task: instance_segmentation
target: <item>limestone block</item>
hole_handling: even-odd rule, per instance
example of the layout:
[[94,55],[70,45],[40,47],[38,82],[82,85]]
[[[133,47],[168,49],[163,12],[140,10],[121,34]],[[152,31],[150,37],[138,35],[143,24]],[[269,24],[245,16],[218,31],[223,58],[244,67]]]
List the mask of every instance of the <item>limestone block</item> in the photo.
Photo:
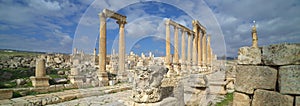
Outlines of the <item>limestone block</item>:
[[4,89],[0,89],[0,100],[4,99],[8,99],[12,98],[13,92],[12,90]]
[[249,94],[253,94],[254,90],[259,88],[262,89],[267,89],[274,90],[276,85],[277,75],[277,70],[266,66],[237,66],[237,72],[236,77],[235,90]]
[[233,97],[233,106],[250,106],[251,100],[249,96],[245,94],[236,92],[234,92]]
[[260,48],[248,47],[241,47],[240,49],[239,47],[238,56],[238,64],[259,64],[263,63],[261,61],[261,50]]
[[49,87],[49,77],[30,77],[31,81],[32,81],[32,85],[35,87]]
[[285,94],[300,94],[300,65],[291,65],[287,66],[283,66],[279,68],[279,87],[280,93]]
[[228,65],[227,67],[226,65],[225,72],[225,77],[228,78],[235,78],[236,76],[236,65]]
[[300,106],[300,96],[296,96],[295,99],[296,106]]
[[283,65],[296,64],[300,64],[300,44],[275,44],[277,45],[264,46],[262,50],[262,59],[266,65]]
[[293,99],[295,99],[291,96],[287,95],[283,95],[277,92],[264,90],[258,89],[254,92],[254,94],[252,104],[252,106],[293,106]]

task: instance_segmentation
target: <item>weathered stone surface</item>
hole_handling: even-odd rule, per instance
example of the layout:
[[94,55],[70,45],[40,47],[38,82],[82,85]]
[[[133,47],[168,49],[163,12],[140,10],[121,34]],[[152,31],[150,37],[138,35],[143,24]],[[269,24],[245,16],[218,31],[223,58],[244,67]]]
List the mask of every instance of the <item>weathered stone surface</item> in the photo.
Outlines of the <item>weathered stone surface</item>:
[[0,92],[0,100],[4,99],[8,99],[12,98],[13,92],[12,90],[5,89],[1,89]]
[[166,74],[168,70],[166,68],[159,66],[154,66],[152,67],[141,67],[136,69],[134,77],[134,81],[133,88],[132,97],[133,101],[137,102],[138,103],[152,103],[161,100],[161,82],[164,76],[164,74]]
[[264,46],[262,50],[262,59],[264,63],[264,64],[269,65],[283,65],[296,64],[300,64],[300,44],[275,44],[277,45]]
[[227,67],[226,65],[225,72],[225,76],[226,80],[228,78],[235,78],[236,76],[236,65],[228,65]]
[[300,96],[296,96],[295,98],[297,98],[295,100],[296,106],[300,106]]
[[239,47],[238,56],[238,64],[259,64],[263,63],[261,61],[261,50],[260,48],[248,47],[241,47],[240,49]]
[[8,99],[3,99],[5,100],[0,100],[0,105],[3,106],[12,106],[13,101],[12,101]]
[[252,104],[252,106],[293,106],[293,99],[295,99],[291,96],[287,95],[283,95],[279,93],[273,91],[269,91],[265,90],[257,89],[254,93]]
[[245,94],[236,92],[234,92],[233,97],[233,106],[250,106],[251,100],[249,96]]
[[277,77],[277,70],[266,66],[237,66],[237,72],[236,77],[235,90],[249,94],[253,94],[255,88],[256,89],[260,89],[258,88],[265,89],[271,89],[271,90],[275,89]]
[[191,75],[189,80],[188,81],[189,85],[194,88],[204,88],[208,87],[208,83],[207,78],[205,75]]
[[300,65],[291,65],[287,66],[283,66],[279,68],[279,87],[280,93],[285,94],[300,94]]

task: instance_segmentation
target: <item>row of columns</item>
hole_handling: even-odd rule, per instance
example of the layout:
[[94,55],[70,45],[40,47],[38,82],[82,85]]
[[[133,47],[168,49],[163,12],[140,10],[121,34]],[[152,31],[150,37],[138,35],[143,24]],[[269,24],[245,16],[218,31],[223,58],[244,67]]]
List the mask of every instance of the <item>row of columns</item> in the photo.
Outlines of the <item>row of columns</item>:
[[[200,66],[202,70],[203,69],[210,67],[212,63],[212,56],[213,56],[211,47],[210,43],[211,41],[210,39],[211,35],[207,36],[206,32],[206,28],[200,24],[197,20],[193,20],[192,25],[193,23],[193,29],[196,35],[194,43],[197,47],[193,48],[196,49],[193,55],[194,56],[194,60],[193,63],[195,67],[199,67]],[[196,52],[197,50],[197,54]],[[196,58],[197,57],[199,58]]]
[[[178,74],[179,74],[183,73],[178,71],[180,70],[190,70],[192,69],[197,70],[201,69],[206,68],[211,65],[212,56],[212,52],[210,44],[210,36],[206,36],[206,30],[198,21],[194,20],[193,21],[193,31],[169,19],[167,19],[165,24],[166,26],[166,54],[165,63],[168,68],[171,69],[173,68],[174,70],[170,70],[169,74],[174,73],[174,71]],[[170,25],[174,26],[174,58],[172,62],[171,61],[171,52],[170,33]],[[178,50],[179,46],[178,45],[178,29],[181,29],[181,35],[182,39],[181,44],[181,63],[179,63],[179,59]],[[188,35],[188,43],[187,60],[186,58],[186,32]]]
[[[189,29],[169,19],[167,19],[165,25],[166,23],[166,54],[165,63],[168,68],[171,69],[168,74],[169,77],[171,73],[172,74],[176,72],[176,74],[181,74],[185,72],[180,72],[180,70],[186,70],[186,68],[190,68],[191,62],[191,48],[192,34],[193,32]],[[174,26],[174,58],[172,62],[171,61],[171,50],[170,33],[170,25]],[[178,29],[181,29],[181,40],[182,38],[181,47],[181,64],[179,61],[179,52],[178,32],[179,32]],[[186,32],[188,35],[188,47],[187,60],[186,57],[186,36]]]
[[98,78],[101,83],[102,81],[102,84],[107,85],[108,83],[108,78],[106,70],[106,48],[107,50],[106,43],[106,18],[112,18],[116,20],[119,25],[119,57],[118,76],[121,80],[123,78],[125,69],[125,44],[124,29],[126,22],[126,16],[119,14],[107,9],[104,9],[102,13],[99,14],[100,24],[100,28],[99,47],[99,69]]

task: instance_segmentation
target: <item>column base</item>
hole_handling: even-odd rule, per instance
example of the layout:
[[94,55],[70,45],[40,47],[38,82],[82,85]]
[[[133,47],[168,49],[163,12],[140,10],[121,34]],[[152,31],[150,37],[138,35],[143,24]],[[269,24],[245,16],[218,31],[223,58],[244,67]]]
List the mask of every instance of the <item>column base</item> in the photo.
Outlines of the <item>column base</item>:
[[109,82],[108,76],[107,72],[102,72],[98,74],[99,86],[108,86]]
[[31,81],[32,81],[32,85],[35,87],[49,87],[50,86],[49,81],[50,78],[48,76],[42,77],[32,77],[34,76],[30,77]]

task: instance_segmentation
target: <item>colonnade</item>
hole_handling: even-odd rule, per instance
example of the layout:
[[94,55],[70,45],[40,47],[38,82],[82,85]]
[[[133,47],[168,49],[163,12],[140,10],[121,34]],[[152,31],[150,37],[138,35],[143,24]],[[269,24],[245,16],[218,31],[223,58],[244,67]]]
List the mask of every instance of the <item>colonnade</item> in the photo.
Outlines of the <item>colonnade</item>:
[[[170,69],[171,69],[168,74],[169,77],[172,74],[182,74],[187,72],[187,70],[200,71],[204,71],[211,66],[212,58],[213,55],[210,43],[211,35],[207,36],[206,33],[206,28],[202,25],[196,20],[192,20],[193,27],[193,31],[188,28],[169,19],[168,18],[165,22],[166,28],[166,50],[165,65]],[[170,26],[174,26],[174,55],[172,60],[171,54],[171,50],[170,31]],[[178,43],[178,29],[182,30],[181,31],[181,35],[182,39],[181,44],[181,60],[179,63],[179,56],[178,52],[179,48]],[[186,57],[186,34],[188,35],[187,52],[187,60]]]
[[124,29],[126,22],[126,16],[124,16],[122,15],[107,9],[104,9],[103,12],[102,12],[98,14],[100,21],[100,28],[99,47],[99,69],[98,78],[101,83],[102,81],[102,84],[107,85],[108,83],[108,78],[106,70],[106,30],[106,20],[107,18],[111,18],[117,20],[117,24],[119,24],[119,56],[118,77],[122,78],[124,76],[125,66],[125,44]]

